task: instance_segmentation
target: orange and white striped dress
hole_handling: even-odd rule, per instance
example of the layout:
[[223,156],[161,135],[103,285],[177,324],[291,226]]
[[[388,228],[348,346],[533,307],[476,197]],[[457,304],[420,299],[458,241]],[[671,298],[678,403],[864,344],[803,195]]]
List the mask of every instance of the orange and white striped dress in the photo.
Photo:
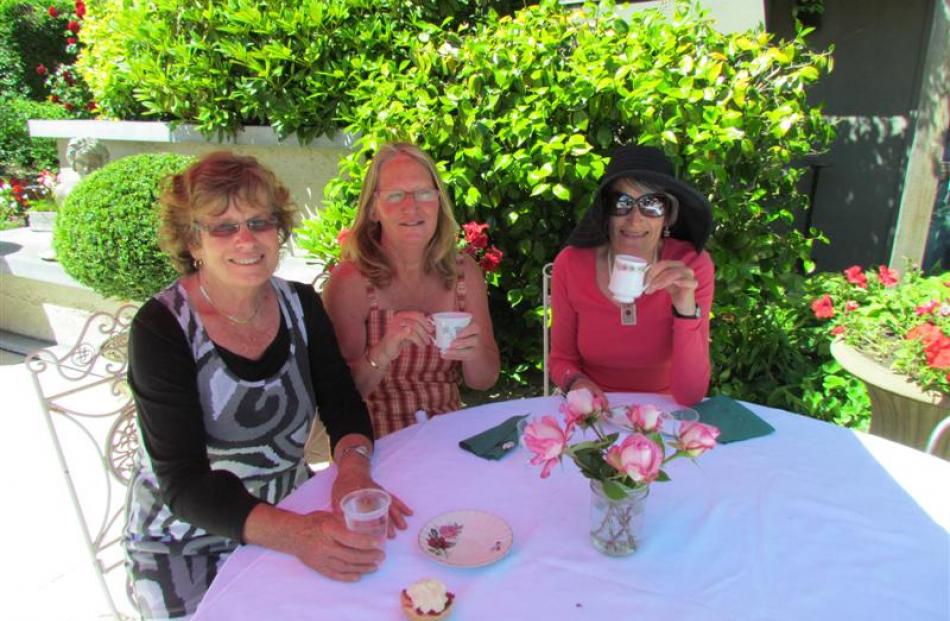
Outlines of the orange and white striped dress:
[[[397,358],[390,363],[382,380],[366,400],[372,421],[376,439],[415,423],[417,410],[424,410],[429,417],[457,410],[460,406],[459,384],[461,380],[461,362],[443,359],[434,343],[430,343],[423,347],[406,343]],[[381,340],[396,311],[380,308],[376,289],[371,285],[367,285],[370,308],[366,323],[367,335],[367,348],[373,347]],[[456,311],[465,311],[465,287],[464,276],[460,271],[455,290]]]

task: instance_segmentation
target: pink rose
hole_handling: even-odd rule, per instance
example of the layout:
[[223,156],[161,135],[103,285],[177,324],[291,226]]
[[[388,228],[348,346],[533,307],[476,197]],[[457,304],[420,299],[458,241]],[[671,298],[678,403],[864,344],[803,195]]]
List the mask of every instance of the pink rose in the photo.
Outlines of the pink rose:
[[627,408],[626,416],[631,425],[638,431],[649,433],[656,431],[660,428],[662,420],[662,410],[656,406],[651,404],[644,405],[632,405]]
[[634,482],[648,484],[654,481],[659,474],[663,459],[663,455],[661,447],[643,434],[637,433],[628,436],[618,445],[614,445],[607,450],[606,462],[618,471],[629,476]]
[[687,453],[689,457],[694,458],[701,455],[715,446],[717,438],[720,432],[718,428],[707,424],[694,421],[683,423],[680,429],[676,443],[678,449]]
[[589,389],[585,388],[578,389],[569,391],[566,397],[566,402],[561,406],[560,410],[569,425],[577,424],[593,414],[601,410],[603,406],[601,399],[595,398]]
[[545,416],[538,420],[534,420],[526,425],[523,435],[525,445],[534,455],[530,462],[535,465],[543,465],[541,478],[548,477],[553,466],[558,463],[567,446],[573,428],[570,422],[566,429],[562,429],[552,416]]

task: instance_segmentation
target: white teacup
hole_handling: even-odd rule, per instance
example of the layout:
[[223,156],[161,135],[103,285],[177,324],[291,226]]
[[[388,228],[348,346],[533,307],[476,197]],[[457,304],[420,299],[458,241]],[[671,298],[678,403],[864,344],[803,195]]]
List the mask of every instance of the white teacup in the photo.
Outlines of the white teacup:
[[432,319],[435,326],[435,343],[442,353],[445,353],[453,340],[457,337],[458,333],[470,323],[472,318],[472,314],[465,312],[441,312],[432,314]]
[[608,289],[616,301],[623,303],[631,303],[643,293],[645,275],[649,265],[645,260],[631,255],[615,255]]

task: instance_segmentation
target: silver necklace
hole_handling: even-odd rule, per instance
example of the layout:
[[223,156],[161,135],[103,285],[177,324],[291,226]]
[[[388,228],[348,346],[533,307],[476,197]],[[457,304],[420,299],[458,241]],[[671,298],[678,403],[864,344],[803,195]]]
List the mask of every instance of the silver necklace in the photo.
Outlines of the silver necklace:
[[254,320],[258,315],[263,303],[263,296],[259,296],[257,304],[251,315],[245,319],[223,312],[213,301],[204,287],[199,276],[198,282],[200,292],[212,308],[221,315],[235,324],[244,325],[248,324]]

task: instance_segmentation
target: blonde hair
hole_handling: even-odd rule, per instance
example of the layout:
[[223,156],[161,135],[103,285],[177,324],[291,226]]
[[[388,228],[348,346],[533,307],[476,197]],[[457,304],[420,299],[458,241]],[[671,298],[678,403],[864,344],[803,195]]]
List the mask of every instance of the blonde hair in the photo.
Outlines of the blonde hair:
[[415,145],[408,143],[391,143],[382,146],[373,158],[362,184],[355,221],[351,231],[343,243],[342,258],[353,261],[364,276],[376,287],[385,287],[391,282],[395,269],[381,247],[381,225],[370,218],[381,169],[386,163],[400,155],[408,156],[424,167],[429,173],[438,191],[440,207],[435,232],[426,247],[423,259],[423,267],[426,272],[436,272],[441,277],[446,288],[451,288],[457,279],[457,258],[456,243],[458,228],[450,198],[431,158]]
[[190,250],[201,243],[196,227],[197,215],[206,213],[219,214],[225,211],[235,198],[256,206],[269,208],[278,220],[279,237],[281,245],[288,239],[297,220],[297,210],[290,200],[289,192],[272,171],[258,162],[255,157],[238,155],[230,151],[222,150],[206,154],[184,171],[166,178],[161,198],[159,241],[160,246],[170,257],[179,274],[191,274],[198,270]]

